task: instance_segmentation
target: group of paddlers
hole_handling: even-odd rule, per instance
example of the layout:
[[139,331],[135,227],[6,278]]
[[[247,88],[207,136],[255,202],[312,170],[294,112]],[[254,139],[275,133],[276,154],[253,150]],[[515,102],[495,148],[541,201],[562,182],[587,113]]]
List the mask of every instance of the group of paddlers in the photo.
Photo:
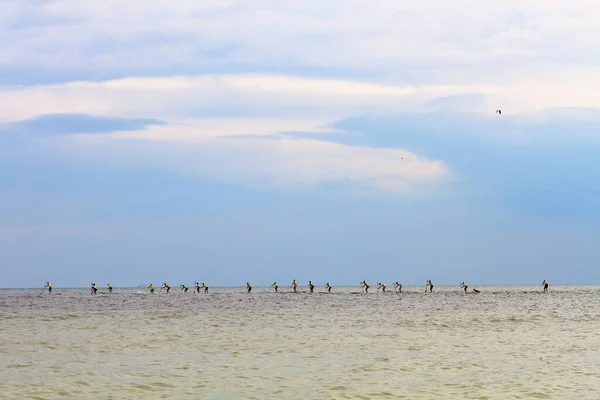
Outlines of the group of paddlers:
[[[205,283],[194,282],[194,292],[199,293],[203,292],[208,294],[209,288]],[[397,281],[392,284],[395,292],[402,293],[403,284]],[[434,285],[432,280],[427,280],[425,291],[433,292]],[[368,293],[370,286],[364,279],[360,284],[364,293]],[[159,293],[164,289],[169,295],[171,287],[168,283],[164,282],[160,288]],[[381,282],[377,284],[377,291],[386,292],[387,286]],[[298,282],[294,279],[290,287],[296,293],[298,290]],[[51,283],[47,281],[43,290],[47,289],[49,294],[52,294],[52,287]],[[98,290],[96,283],[92,283],[90,289],[92,294],[97,294]],[[147,286],[151,294],[156,294],[156,288],[153,283]],[[308,281],[309,292],[314,293],[315,285],[312,281]],[[465,282],[461,282],[460,287],[467,294],[469,286]],[[547,280],[542,281],[543,292],[547,292],[549,284]],[[328,281],[324,286],[327,293],[330,293],[333,287]],[[187,293],[190,288],[184,284],[180,284],[180,290]],[[274,288],[274,292],[279,292],[279,285],[275,281],[270,287]],[[249,294],[252,290],[252,286],[250,282],[246,282],[246,289]],[[113,286],[108,283],[106,293],[113,293]],[[480,294],[480,290],[472,288],[472,292]]]

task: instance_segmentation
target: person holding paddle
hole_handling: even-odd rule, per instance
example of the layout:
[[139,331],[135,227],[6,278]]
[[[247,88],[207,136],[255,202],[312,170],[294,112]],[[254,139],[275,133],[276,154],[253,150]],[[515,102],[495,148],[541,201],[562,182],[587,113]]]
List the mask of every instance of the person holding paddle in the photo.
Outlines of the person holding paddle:
[[386,290],[386,285],[383,283],[378,283],[378,287],[377,291],[379,291],[381,288],[384,293]]
[[549,285],[547,280],[544,280],[542,284],[543,288],[543,292],[547,292],[548,291],[548,287]]
[[461,288],[463,289],[466,294],[467,292],[468,287],[465,282],[462,282],[461,284]]
[[361,287],[366,291],[364,292],[368,294],[368,290],[369,286],[367,282],[365,281],[367,280],[365,280],[361,282]]
[[402,284],[397,281],[394,283],[394,287],[397,288],[399,293],[401,293],[402,289]]
[[50,282],[48,281],[46,281],[46,283],[44,287],[44,292],[46,287],[47,289],[48,287],[48,293],[51,294],[52,294],[52,286]]
[[197,282],[195,282],[195,292],[199,294],[200,292],[200,284]]
[[297,283],[295,279],[294,278],[292,285],[292,287],[295,294],[297,291]]
[[252,289],[252,284],[251,286],[250,282],[247,282],[247,293],[250,293]]
[[180,285],[182,291],[184,291],[184,293],[187,293],[189,288],[185,285],[184,284]]
[[[428,280],[426,283],[429,287],[429,291],[432,292],[433,290],[434,285],[433,284],[432,280]],[[426,290],[427,292],[427,289]]]
[[150,289],[150,293],[153,294],[155,294],[155,287],[152,283],[147,287]]
[[309,281],[308,287],[309,287],[311,293],[315,292],[314,291],[314,288],[315,286],[312,281]]
[[110,283],[107,285],[108,291],[108,293],[112,293],[113,289],[113,287]]
[[332,288],[333,287],[329,284],[331,283],[326,283],[325,287],[326,287],[328,293],[330,293]]
[[91,286],[91,294],[95,295],[96,293],[97,295],[97,287],[95,283],[92,283]]
[[278,286],[277,282],[275,282],[270,286],[273,287],[275,292],[277,293],[278,291]]

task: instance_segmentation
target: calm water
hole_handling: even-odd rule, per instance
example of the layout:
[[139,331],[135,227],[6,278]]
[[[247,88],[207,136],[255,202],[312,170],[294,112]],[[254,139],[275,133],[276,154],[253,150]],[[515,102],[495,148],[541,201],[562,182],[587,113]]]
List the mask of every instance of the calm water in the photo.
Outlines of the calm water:
[[0,290],[0,398],[40,398],[114,399],[165,398],[252,399],[417,399],[508,398],[600,399],[600,286],[551,286],[550,293],[542,294],[539,286],[480,287],[482,294],[463,294],[458,287],[436,287],[434,294],[424,293],[424,286],[405,288],[405,294],[352,294],[361,288],[335,288],[333,294],[275,294],[256,286],[250,295],[242,288],[212,288],[209,295],[184,294],[173,288],[171,295],[136,294],[145,289],[115,289],[115,294],[90,296],[88,289],[54,290],[61,295],[40,295],[40,290]]

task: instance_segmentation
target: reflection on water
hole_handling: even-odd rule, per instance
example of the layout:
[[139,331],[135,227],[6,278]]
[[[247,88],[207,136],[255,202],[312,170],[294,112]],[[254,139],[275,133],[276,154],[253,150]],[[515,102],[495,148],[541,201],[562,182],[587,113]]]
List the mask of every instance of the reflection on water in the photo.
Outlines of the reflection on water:
[[434,294],[424,293],[424,287],[407,287],[404,294],[380,293],[360,294],[360,288],[334,288],[334,293],[269,293],[267,288],[255,287],[250,295],[242,288],[211,288],[210,294],[186,294],[173,290],[171,294],[148,295],[144,289],[115,289],[115,294],[90,296],[87,289],[55,290],[58,295],[40,295],[38,290],[0,290],[0,398],[157,398],[272,399],[471,398],[596,398],[600,380],[597,367],[600,348],[600,286],[553,286],[548,294],[541,294],[541,287],[514,286],[480,287],[482,294],[463,294],[458,287],[436,287]]

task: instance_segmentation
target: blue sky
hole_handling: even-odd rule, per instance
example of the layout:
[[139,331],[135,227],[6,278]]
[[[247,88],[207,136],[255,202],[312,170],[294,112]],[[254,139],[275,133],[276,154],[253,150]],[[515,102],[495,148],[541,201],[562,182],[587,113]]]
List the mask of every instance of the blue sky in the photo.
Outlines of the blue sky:
[[204,281],[213,286],[314,281],[318,283],[355,284],[362,280],[422,284],[428,278],[439,284],[532,283],[600,283],[600,248],[595,243],[600,231],[600,61],[598,57],[600,5],[590,1],[548,7],[546,1],[506,1],[499,9],[464,0],[447,3],[432,1],[306,1],[299,5],[257,1],[177,1],[151,5],[133,0],[130,13],[115,0],[92,3],[22,0],[0,3],[0,271],[0,287],[36,287],[50,279],[55,287],[86,286],[91,282],[127,286],[166,281],[174,285]]

